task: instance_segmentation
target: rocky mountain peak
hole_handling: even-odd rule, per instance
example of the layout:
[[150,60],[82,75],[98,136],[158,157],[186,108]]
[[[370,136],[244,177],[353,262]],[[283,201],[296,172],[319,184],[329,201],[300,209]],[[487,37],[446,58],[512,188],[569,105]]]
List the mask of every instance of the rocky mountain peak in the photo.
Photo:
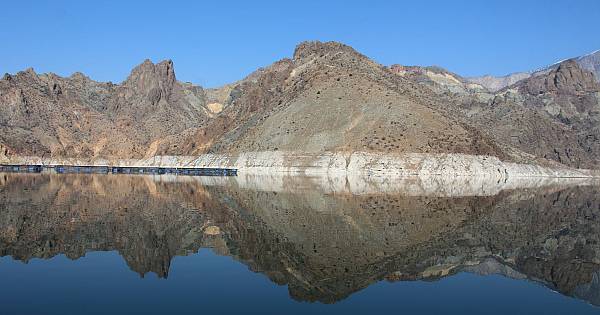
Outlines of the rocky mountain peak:
[[351,47],[341,43],[332,41],[327,42],[313,41],[306,41],[297,45],[295,49],[293,59],[297,61],[315,58],[324,56],[328,54],[335,53],[346,53],[352,55],[356,55],[356,57],[365,57],[359,53]]
[[149,83],[154,83],[158,82],[168,84],[172,84],[175,80],[175,74],[172,60],[165,60],[155,64],[151,60],[147,59],[144,62],[134,68],[123,84],[130,84],[132,83],[140,85],[145,85]]
[[522,85],[522,89],[526,92],[532,95],[537,95],[549,92],[559,92],[567,94],[573,94],[586,93],[600,91],[600,86],[595,80],[593,73],[584,69],[574,60],[570,59],[559,64],[557,68],[552,70],[546,74],[538,75],[523,81]]
[[162,98],[167,98],[169,97],[176,82],[176,79],[172,60],[165,60],[155,64],[147,58],[143,63],[134,68],[128,78],[124,81],[123,86],[135,93],[132,94],[147,96],[150,101],[155,104]]
[[578,63],[582,68],[590,71],[594,74],[597,81],[600,82],[600,50],[591,53],[580,57],[576,59]]
[[26,70],[18,72],[16,75],[17,77],[33,79],[37,79],[38,77],[38,75],[32,67],[30,67],[26,69]]
[[77,81],[89,81],[90,79],[90,78],[81,72],[75,72],[68,78]]
[[599,85],[595,81],[593,73],[584,69],[574,60],[567,60],[559,65],[559,66],[554,77],[554,83],[558,89],[563,89],[589,92],[599,90]]

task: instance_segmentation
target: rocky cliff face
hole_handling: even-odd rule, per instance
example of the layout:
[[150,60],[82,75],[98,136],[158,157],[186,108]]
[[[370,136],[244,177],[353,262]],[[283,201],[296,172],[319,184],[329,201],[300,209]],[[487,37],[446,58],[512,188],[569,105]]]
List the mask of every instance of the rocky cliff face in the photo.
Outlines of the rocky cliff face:
[[[410,75],[403,75],[431,91],[423,96],[438,99],[432,105],[436,106],[447,115],[469,124],[480,130],[500,144],[540,157],[556,161],[570,166],[582,168],[597,168],[599,163],[598,157],[600,141],[599,123],[600,101],[599,85],[592,73],[580,67],[578,63],[572,60],[567,60],[550,70],[522,80],[495,93],[485,90],[470,89],[468,85],[458,79],[453,86],[442,82],[429,75],[427,80]],[[449,76],[458,77],[449,73]]]
[[53,74],[37,74],[32,69],[13,75],[5,75],[0,84],[0,143],[16,155],[88,157],[102,156],[111,157],[143,157],[167,149],[173,138],[194,131],[205,122],[208,116],[204,93],[201,88],[176,81],[172,61],[166,61],[155,65],[148,60],[133,70],[130,76],[121,85],[95,82],[79,73],[63,78]]
[[476,115],[482,124],[494,126],[498,136],[511,140],[507,142],[524,151],[576,167],[597,168],[599,162],[600,146],[600,85],[596,82],[592,73],[581,68],[576,62],[570,60],[562,63],[555,69],[545,74],[535,76],[521,81],[497,94],[484,110]]
[[576,58],[577,63],[584,69],[589,71],[593,73],[597,81],[600,82],[600,50],[595,51],[595,52]]
[[592,93],[600,91],[600,84],[596,81],[593,73],[582,68],[578,64],[575,60],[568,60],[559,64],[556,69],[551,70],[547,74],[543,75],[534,76],[516,84],[516,86],[523,92],[535,96],[548,93],[575,95],[583,95],[588,93]]
[[135,68],[122,84],[96,82],[78,73],[66,78],[50,74],[36,74],[32,69],[13,75],[6,75],[0,81],[0,140],[5,156],[33,156],[58,158],[107,159],[146,158],[158,155],[198,155],[204,153],[236,154],[251,151],[289,151],[310,153],[343,152],[447,154],[452,153],[495,156],[506,162],[538,162],[547,158],[575,167],[598,167],[598,85],[588,71],[572,61],[497,92],[492,91],[438,67],[407,67],[396,65],[388,68],[378,64],[348,46],[338,43],[305,42],[298,45],[292,59],[284,59],[257,71],[241,81],[216,89],[207,89],[177,80],[172,61],[165,61],[155,64],[148,60]]
[[[546,73],[559,67],[562,62],[558,62],[542,69],[530,72],[519,72],[510,74],[505,76],[497,77],[488,75],[479,77],[473,77],[467,78],[468,81],[481,85],[492,92],[496,92],[504,88],[512,85],[522,80],[535,76]],[[590,72],[593,74],[597,82],[600,82],[600,50],[598,50],[589,54],[571,59],[573,61],[577,63],[581,68]]]

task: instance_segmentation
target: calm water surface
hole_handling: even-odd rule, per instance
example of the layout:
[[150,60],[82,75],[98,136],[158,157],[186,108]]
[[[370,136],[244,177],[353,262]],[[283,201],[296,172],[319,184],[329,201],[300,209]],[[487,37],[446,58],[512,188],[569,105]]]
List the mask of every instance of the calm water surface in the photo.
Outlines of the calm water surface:
[[0,314],[220,314],[241,313],[276,314],[371,314],[378,311],[401,314],[600,314],[600,195],[596,184],[576,182],[531,182],[520,185],[409,180],[391,183],[368,183],[302,178],[216,178],[109,175],[0,174]]

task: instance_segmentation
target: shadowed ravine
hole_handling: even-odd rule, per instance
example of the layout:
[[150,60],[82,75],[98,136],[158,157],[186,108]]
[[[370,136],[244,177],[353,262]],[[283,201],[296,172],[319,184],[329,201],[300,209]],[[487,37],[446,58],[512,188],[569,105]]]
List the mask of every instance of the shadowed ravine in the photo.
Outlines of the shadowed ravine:
[[595,183],[586,181],[560,180],[506,184],[469,181],[470,186],[454,179],[408,179],[394,183],[353,182],[293,177],[279,178],[189,178],[162,176],[19,174],[0,174],[0,256],[12,256],[15,260],[28,261],[34,258],[50,258],[61,254],[75,260],[92,251],[118,251],[131,269],[143,276],[150,272],[167,279],[172,258],[195,253],[201,248],[213,248],[218,254],[230,256],[248,266],[250,270],[264,274],[274,283],[288,286],[290,296],[296,300],[334,303],[378,281],[437,280],[463,271],[481,274],[500,274],[511,278],[532,280],[560,293],[600,305],[600,199]]

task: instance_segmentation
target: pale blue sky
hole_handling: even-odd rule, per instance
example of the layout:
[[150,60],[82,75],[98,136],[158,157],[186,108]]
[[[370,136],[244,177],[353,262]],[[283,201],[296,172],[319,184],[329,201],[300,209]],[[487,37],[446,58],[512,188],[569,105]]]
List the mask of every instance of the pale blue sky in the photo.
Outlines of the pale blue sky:
[[121,82],[134,66],[147,58],[154,60],[173,59],[178,79],[208,86],[216,86],[240,79],[257,68],[291,55],[296,44],[305,40],[336,40],[347,44],[383,64],[438,65],[465,76],[488,74],[498,75],[537,68],[562,59],[587,53],[600,48],[600,1],[400,1],[231,1],[59,1],[4,1],[0,13],[0,72],[14,73],[32,66],[39,72],[54,72],[64,76],[80,70],[96,80]]

